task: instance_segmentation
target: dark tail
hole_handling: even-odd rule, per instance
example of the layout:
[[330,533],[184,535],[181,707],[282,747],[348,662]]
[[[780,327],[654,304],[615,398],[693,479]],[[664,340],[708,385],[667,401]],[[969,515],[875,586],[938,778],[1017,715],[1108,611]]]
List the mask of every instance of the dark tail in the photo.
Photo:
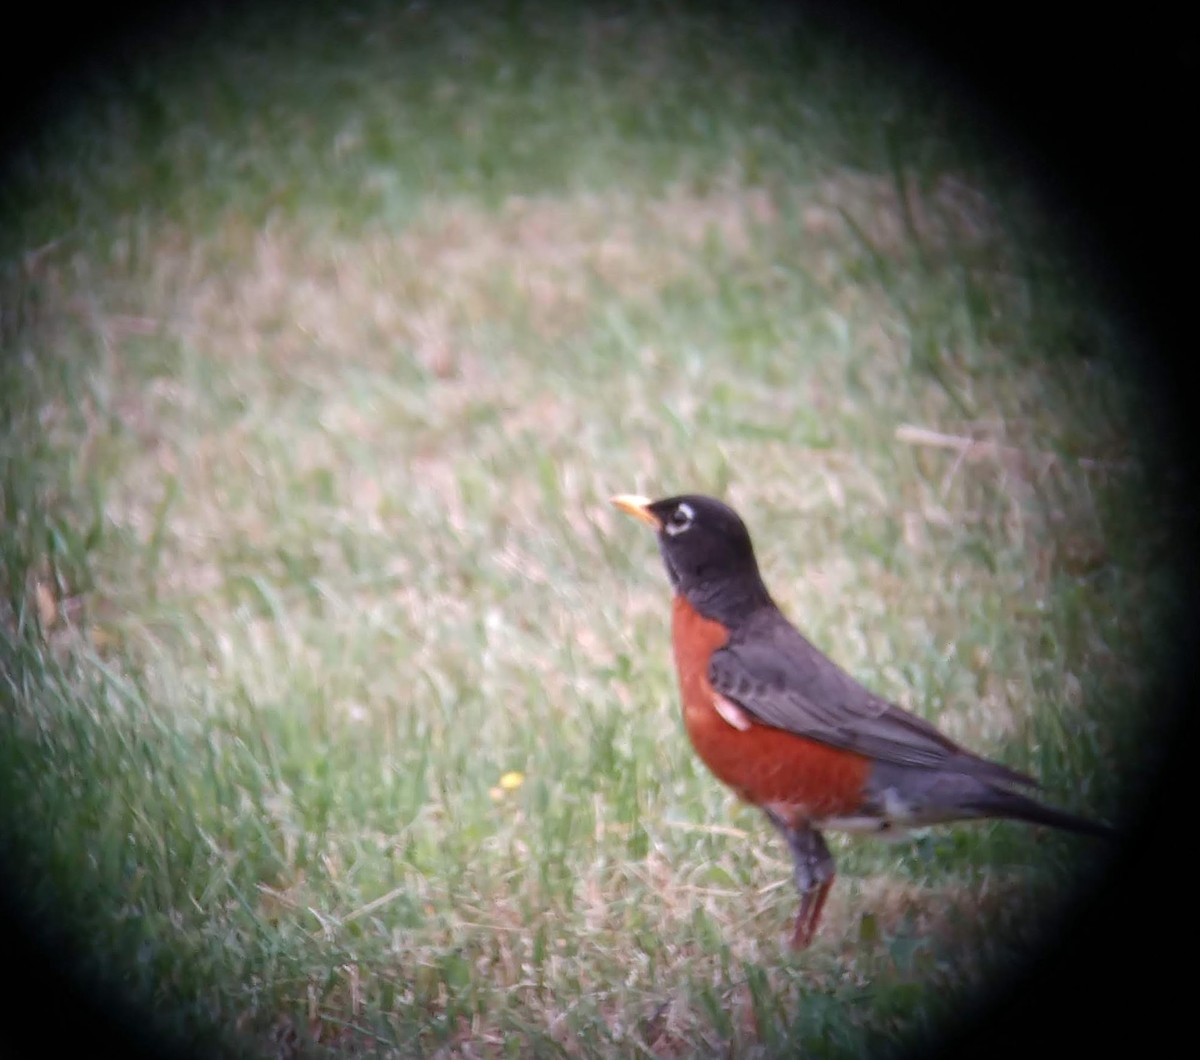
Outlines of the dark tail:
[[1078,833],[1109,838],[1116,836],[1116,830],[1110,825],[1045,805],[1033,799],[1015,792],[993,789],[987,796],[976,801],[971,808],[983,816],[1010,818]]

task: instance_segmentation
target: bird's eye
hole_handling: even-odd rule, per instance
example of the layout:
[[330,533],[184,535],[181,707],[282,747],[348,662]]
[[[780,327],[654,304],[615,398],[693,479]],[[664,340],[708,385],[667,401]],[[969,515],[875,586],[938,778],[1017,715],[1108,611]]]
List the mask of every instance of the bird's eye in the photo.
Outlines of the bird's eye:
[[688,530],[692,525],[694,514],[692,507],[685,502],[681,502],[675,509],[665,525],[665,529],[668,534],[673,536]]

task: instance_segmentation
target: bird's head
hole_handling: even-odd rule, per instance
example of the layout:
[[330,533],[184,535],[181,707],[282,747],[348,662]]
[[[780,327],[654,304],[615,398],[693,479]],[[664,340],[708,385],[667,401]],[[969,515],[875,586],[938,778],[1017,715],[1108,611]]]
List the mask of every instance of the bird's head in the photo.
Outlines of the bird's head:
[[656,531],[663,561],[673,588],[703,614],[718,618],[717,611],[759,605],[770,600],[762,582],[749,533],[743,521],[733,509],[712,497],[693,494],[679,495],[656,500],[624,493],[611,499],[615,506],[650,526]]

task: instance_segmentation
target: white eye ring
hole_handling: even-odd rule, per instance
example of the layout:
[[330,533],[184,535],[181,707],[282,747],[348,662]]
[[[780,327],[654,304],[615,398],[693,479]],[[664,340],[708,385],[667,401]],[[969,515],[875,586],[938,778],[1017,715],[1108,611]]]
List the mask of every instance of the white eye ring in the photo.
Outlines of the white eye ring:
[[694,516],[694,511],[690,505],[682,501],[676,508],[665,525],[665,530],[668,535],[674,536],[691,528]]

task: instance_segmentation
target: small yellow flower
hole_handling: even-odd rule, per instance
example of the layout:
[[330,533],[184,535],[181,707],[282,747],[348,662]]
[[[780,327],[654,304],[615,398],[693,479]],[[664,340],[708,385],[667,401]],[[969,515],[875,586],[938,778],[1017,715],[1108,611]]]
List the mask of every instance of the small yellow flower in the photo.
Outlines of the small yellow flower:
[[489,789],[489,795],[493,801],[500,801],[509,793],[516,790],[523,784],[525,779],[524,774],[518,771],[510,771],[503,774],[496,785]]

